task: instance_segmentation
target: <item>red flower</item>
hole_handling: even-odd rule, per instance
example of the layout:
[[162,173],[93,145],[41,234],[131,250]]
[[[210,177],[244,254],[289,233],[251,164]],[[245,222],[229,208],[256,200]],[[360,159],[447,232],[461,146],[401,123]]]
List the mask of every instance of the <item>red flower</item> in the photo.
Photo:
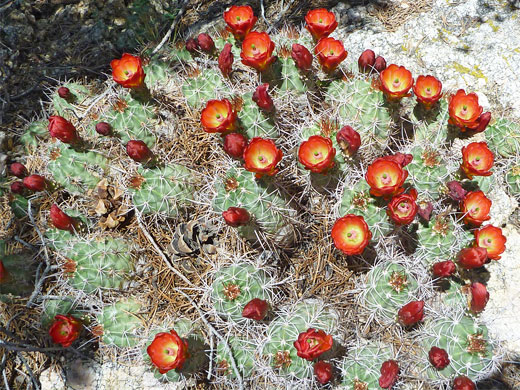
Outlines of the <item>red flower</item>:
[[252,319],[259,321],[263,320],[267,314],[269,307],[268,303],[264,300],[258,298],[254,298],[245,305],[242,313],[242,317]]
[[197,42],[200,48],[204,51],[208,53],[212,53],[215,48],[215,44],[211,36],[205,33],[200,33],[197,38]]
[[235,128],[237,116],[231,104],[226,98],[222,100],[210,100],[206,103],[206,107],[201,111],[201,123],[205,132],[212,133],[226,133],[234,130]]
[[489,171],[493,165],[494,161],[494,154],[489,149],[486,142],[473,142],[462,148],[463,164],[460,166],[470,180],[475,176],[489,176],[493,173]]
[[50,218],[52,223],[57,229],[64,230],[72,231],[72,230],[75,225],[74,219],[70,217],[65,213],[55,204],[52,204],[50,212]]
[[188,343],[179,337],[175,330],[171,329],[169,333],[162,332],[157,334],[151,344],[147,348],[147,352],[152,362],[158,369],[161,374],[163,374],[173,369],[181,369],[185,361],[189,356],[188,351]]
[[111,64],[113,80],[125,88],[139,88],[143,86],[145,76],[146,76],[142,67],[142,62],[140,58],[124,52],[121,59],[115,59],[111,61]]
[[261,72],[268,68],[272,63],[276,61],[277,57],[272,55],[275,45],[271,40],[269,36],[266,32],[250,32],[245,38],[242,43],[242,49],[241,53],[242,63],[245,65],[250,66]]
[[227,225],[233,227],[237,227],[242,226],[248,224],[251,218],[250,214],[246,209],[238,207],[230,207],[225,211],[221,213]]
[[233,63],[234,61],[234,56],[232,52],[232,46],[230,43],[226,43],[218,58],[218,66],[222,73],[225,77],[228,77],[230,72],[231,72]]
[[186,50],[187,50],[191,53],[195,53],[199,48],[199,45],[196,39],[192,38],[191,38],[187,40],[185,44]]
[[252,8],[249,6],[232,6],[230,9],[224,12],[224,19],[227,25],[228,25],[227,30],[231,32],[237,40],[242,40],[251,30],[254,26],[258,18],[254,14]]
[[317,41],[322,38],[328,36],[335,30],[338,25],[334,14],[326,9],[321,8],[308,11],[305,17],[306,25],[306,29],[312,34],[313,38]]
[[500,255],[506,250],[505,244],[507,240],[505,236],[502,233],[502,229],[491,225],[486,225],[486,226],[474,232],[475,238],[475,245],[482,248],[486,248],[488,258],[494,260],[498,260],[502,257]]
[[268,139],[263,139],[259,137],[254,137],[246,147],[244,151],[243,158],[245,162],[244,166],[246,170],[256,173],[256,177],[259,178],[266,174],[272,176],[278,172],[277,165],[283,157],[282,151],[278,149],[273,141]]
[[232,157],[236,159],[242,158],[244,150],[247,144],[247,138],[243,135],[239,133],[229,133],[224,138],[223,147],[225,152]]
[[398,319],[400,324],[404,326],[410,326],[415,324],[423,319],[424,315],[424,301],[412,301],[401,308],[398,312]]
[[473,192],[468,192],[465,197],[461,202],[461,212],[464,213],[464,223],[475,226],[479,226],[485,221],[490,219],[489,213],[492,203],[492,201],[486,197],[482,191],[477,191]]
[[482,114],[483,108],[479,105],[478,96],[474,93],[466,94],[463,89],[459,89],[450,99],[449,106],[450,123],[460,128],[463,133],[468,129],[478,132],[484,131],[491,118],[491,113],[486,113]]
[[399,370],[398,363],[394,360],[386,360],[382,365],[380,369],[381,375],[379,379],[379,386],[384,389],[390,389],[396,382],[398,378]]
[[320,384],[326,384],[331,380],[332,376],[332,366],[331,364],[324,361],[319,361],[314,364],[314,373],[317,379]]
[[153,153],[142,140],[129,140],[126,146],[126,149],[128,156],[137,162],[145,162],[153,157]]
[[442,96],[442,83],[435,77],[430,75],[426,76],[420,75],[416,80],[415,84],[413,88],[414,93],[418,101],[423,104],[426,109],[430,109]]
[[68,121],[64,118],[60,116],[50,116],[48,129],[51,136],[58,139],[64,143],[71,144],[77,142],[79,138],[76,129],[72,123]]
[[11,183],[10,188],[11,192],[15,194],[23,194],[25,187],[23,183],[24,182],[18,181]]
[[369,243],[372,237],[372,234],[368,226],[363,217],[350,214],[338,219],[333,226],[331,234],[335,246],[346,255],[356,255],[361,254]]
[[414,81],[411,72],[404,67],[391,64],[384,70],[380,74],[381,89],[387,98],[397,100],[410,95],[408,92],[412,87]]
[[379,56],[375,59],[374,68],[375,70],[380,73],[387,68],[387,64],[385,58],[381,56]]
[[64,347],[68,347],[78,338],[81,331],[82,325],[80,321],[72,316],[56,315],[54,321],[49,329],[49,333],[54,343],[60,344]]
[[450,360],[447,352],[443,349],[433,346],[430,350],[428,355],[430,363],[436,368],[436,369],[441,370],[448,366],[450,362]]
[[317,56],[319,62],[325,72],[330,72],[334,71],[341,62],[347,58],[348,52],[345,50],[342,42],[338,40],[331,38],[322,38],[320,40],[315,48],[315,53]]
[[461,249],[457,255],[457,261],[459,265],[466,269],[472,269],[482,267],[486,263],[487,257],[487,251],[485,248],[477,247],[473,247],[469,248],[465,248]]
[[394,223],[398,225],[405,225],[411,223],[414,219],[417,213],[418,209],[416,202],[417,196],[417,192],[415,189],[411,189],[409,194],[401,194],[392,198],[392,199],[388,205],[387,213]]
[[304,46],[299,44],[294,43],[292,46],[291,56],[295,63],[298,68],[303,71],[307,71],[311,69],[313,59],[312,55],[308,49]]
[[110,124],[106,122],[98,122],[95,127],[95,131],[99,134],[104,136],[108,136],[111,132],[112,129]]
[[408,171],[402,169],[402,166],[396,162],[385,158],[377,158],[367,169],[365,176],[366,181],[371,186],[370,193],[374,196],[381,196],[387,198],[400,194],[404,191],[401,187],[404,183],[408,175]]
[[35,192],[39,191],[43,191],[46,187],[46,181],[43,177],[39,175],[34,174],[24,178],[23,181],[24,186],[28,189]]
[[486,288],[486,286],[481,283],[476,282],[472,284],[470,289],[471,291],[471,295],[470,310],[474,313],[478,313],[484,310],[487,303],[489,299],[489,293]]
[[306,169],[311,171],[311,172],[324,174],[334,166],[334,159],[336,151],[330,138],[323,137],[318,135],[314,135],[300,145],[298,153],[298,160],[304,165]]
[[456,265],[453,261],[447,260],[449,261],[438,262],[433,265],[432,269],[434,276],[438,277],[439,278],[443,278],[448,277],[455,273],[456,269]]
[[360,72],[371,72],[374,66],[376,58],[374,51],[370,49],[366,49],[360,56],[358,60],[358,67]]
[[349,156],[353,156],[357,151],[361,145],[361,139],[360,134],[356,131],[350,126],[345,126],[339,130],[336,135],[336,140],[339,145],[344,153],[348,154]]
[[456,377],[453,382],[453,390],[476,390],[476,386],[468,377],[464,376],[460,376]]
[[11,164],[10,163],[9,169],[11,173],[12,174],[17,177],[19,178],[23,178],[28,175],[26,174],[28,173],[26,168],[23,164],[16,162]]
[[268,91],[269,83],[265,83],[258,86],[255,91],[252,97],[252,100],[255,101],[260,108],[268,112],[272,111],[274,107],[273,100],[269,95],[267,89]]
[[294,342],[294,346],[297,351],[297,355],[302,358],[311,361],[318,357],[325,352],[331,349],[333,344],[333,340],[332,336],[327,334],[322,330],[317,330],[313,328],[310,328],[305,332],[300,333],[297,341]]

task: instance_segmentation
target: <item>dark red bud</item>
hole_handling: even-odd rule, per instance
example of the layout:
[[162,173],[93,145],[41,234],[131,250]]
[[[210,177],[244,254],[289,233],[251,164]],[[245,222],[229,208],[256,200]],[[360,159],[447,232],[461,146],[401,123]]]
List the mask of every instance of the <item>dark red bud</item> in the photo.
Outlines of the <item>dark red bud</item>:
[[333,370],[332,371],[332,366],[331,364],[324,361],[319,361],[314,364],[314,373],[316,377],[320,384],[324,385],[331,381]]
[[387,68],[386,60],[381,56],[379,56],[375,59],[374,68],[375,70],[380,73]]
[[432,270],[435,277],[442,278],[448,277],[455,273],[456,269],[456,266],[454,262],[447,260],[449,261],[438,262],[433,265]]
[[64,118],[60,116],[50,116],[48,129],[51,136],[58,139],[63,143],[72,144],[78,141],[79,139],[75,126],[70,122]]
[[424,315],[424,301],[412,301],[401,308],[398,313],[398,319],[401,325],[406,326],[410,326],[415,324],[423,319]]
[[471,295],[470,310],[474,313],[478,313],[484,310],[486,306],[489,299],[489,293],[486,288],[486,286],[481,283],[477,282],[472,284],[470,289],[471,291]]
[[388,160],[393,161],[403,167],[407,166],[413,159],[413,155],[409,154],[404,154],[402,153],[398,152],[394,154],[384,157],[384,158]]
[[226,43],[223,49],[218,58],[218,66],[224,76],[227,77],[231,71],[234,60],[234,56],[231,49],[232,49],[232,45],[230,43]]
[[20,181],[17,181],[12,183],[11,182],[10,189],[13,194],[21,194],[24,192],[25,188],[24,184]]
[[139,140],[132,140],[127,142],[126,149],[127,153],[129,157],[138,162],[145,162],[150,159],[153,155],[151,151],[143,141]]
[[469,248],[464,248],[460,250],[457,256],[457,261],[462,268],[468,269],[472,269],[481,267],[485,264],[488,257],[487,250],[486,248],[478,247],[473,247]]
[[69,88],[65,87],[60,87],[57,92],[60,97],[66,100],[70,99],[72,96],[71,92],[70,92]]
[[265,83],[258,86],[252,96],[252,100],[256,102],[259,107],[264,110],[270,112],[274,107],[273,101],[268,93],[269,84]]
[[187,40],[185,46],[187,50],[191,53],[196,53],[196,52],[199,48],[199,46],[197,40],[191,38]]
[[15,176],[23,179],[27,174],[28,173],[26,168],[23,164],[16,162],[14,163],[12,163],[9,167],[10,172]]
[[489,123],[491,119],[491,113],[489,112],[488,112],[481,114],[481,115],[478,119],[478,125],[474,128],[471,129],[475,132],[482,132],[485,130]]
[[430,350],[428,355],[430,363],[436,368],[436,369],[441,370],[448,366],[450,362],[450,360],[447,352],[443,349],[433,346]]
[[430,220],[433,209],[433,206],[431,202],[427,202],[419,204],[418,213],[418,214],[423,220],[428,221]]
[[267,314],[269,307],[268,303],[264,300],[258,298],[254,298],[245,305],[242,313],[242,317],[252,319],[258,321],[263,320]]
[[381,375],[379,379],[379,386],[384,389],[390,389],[396,382],[398,378],[399,370],[398,363],[394,360],[386,360],[382,365],[380,371]]
[[301,70],[306,71],[310,70],[312,63],[313,58],[311,52],[304,46],[296,43],[292,45],[292,49],[291,56],[295,63],[297,67]]
[[242,226],[248,224],[251,218],[249,213],[246,209],[238,207],[229,207],[228,210],[223,212],[222,215],[225,221],[229,226],[236,227]]
[[46,182],[45,180],[42,176],[34,174],[24,178],[23,181],[24,186],[28,189],[35,192],[39,191],[43,191],[46,187]]
[[204,51],[208,53],[211,53],[215,48],[215,44],[211,36],[205,33],[202,33],[198,35],[197,42],[200,48]]
[[236,159],[241,159],[243,155],[244,150],[247,145],[247,138],[243,135],[239,133],[229,133],[224,138],[224,144],[223,146],[226,153],[232,157]]
[[449,192],[448,196],[452,199],[458,202],[462,201],[465,197],[468,191],[465,190],[459,182],[455,181],[451,181],[447,183],[447,185]]
[[0,259],[0,283],[4,282],[7,279],[8,275],[7,269],[5,267],[2,261]]
[[350,126],[345,126],[337,132],[336,136],[336,140],[343,152],[347,153],[350,156],[354,155],[357,151],[361,145],[361,141],[360,134],[356,131]]
[[70,217],[65,213],[55,204],[52,204],[50,212],[50,219],[53,225],[58,229],[71,231],[75,223],[74,219]]
[[376,56],[373,50],[369,49],[366,49],[360,56],[358,60],[358,65],[360,72],[371,72],[375,64]]
[[453,384],[453,390],[476,390],[476,386],[468,377],[464,376],[459,376],[454,379]]
[[95,129],[97,133],[104,136],[108,136],[111,132],[111,128],[112,129],[110,124],[106,122],[100,122],[96,124]]

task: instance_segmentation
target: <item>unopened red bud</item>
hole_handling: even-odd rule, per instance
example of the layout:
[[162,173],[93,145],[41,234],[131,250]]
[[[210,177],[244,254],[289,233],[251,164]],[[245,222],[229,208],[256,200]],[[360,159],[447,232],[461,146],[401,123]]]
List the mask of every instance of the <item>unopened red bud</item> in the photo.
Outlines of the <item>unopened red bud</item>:
[[255,91],[252,97],[252,100],[255,101],[260,108],[267,112],[271,111],[274,107],[273,101],[271,97],[269,96],[268,91],[269,83],[265,83],[258,86]]
[[13,163],[9,166],[10,173],[19,178],[23,178],[28,175],[26,174],[28,173],[26,168],[23,164],[17,162]]
[[71,98],[72,96],[71,92],[70,92],[69,88],[65,87],[62,87],[58,88],[58,94],[61,98],[66,99],[66,100]]
[[0,283],[4,282],[7,279],[8,275],[7,269],[5,267],[2,261],[0,259]]
[[138,162],[145,162],[150,159],[153,155],[151,151],[143,141],[139,140],[129,140],[126,146],[126,150],[129,157]]
[[314,364],[314,373],[318,381],[323,385],[327,384],[332,378],[333,371],[332,366],[331,364],[323,361],[319,361]]
[[228,210],[224,211],[222,215],[225,221],[229,226],[236,227],[242,226],[248,224],[251,218],[249,213],[246,209],[238,207],[229,207]]
[[370,72],[373,68],[375,63],[376,57],[376,56],[373,50],[369,49],[366,49],[360,56],[358,60],[358,65],[360,72]]
[[471,381],[468,377],[464,376],[460,376],[456,377],[453,382],[453,390],[476,390],[476,386],[473,381]]
[[450,360],[447,352],[443,349],[433,346],[430,350],[428,355],[430,363],[436,368],[436,369],[441,370],[448,366],[450,362]]
[[481,114],[481,115],[478,119],[478,125],[474,128],[471,129],[475,132],[482,132],[485,130],[489,123],[491,119],[491,113],[489,112],[488,112]]
[[406,326],[410,326],[415,324],[423,319],[424,315],[424,301],[412,301],[401,308],[398,313],[398,319],[401,325]]
[[380,73],[387,68],[387,64],[385,59],[382,56],[378,56],[375,60],[374,65],[374,69],[378,72]]
[[232,157],[236,159],[241,159],[243,155],[244,150],[247,145],[247,138],[243,135],[239,133],[229,133],[224,138],[224,142],[223,147],[226,153]]
[[50,219],[53,225],[58,229],[71,231],[75,223],[74,219],[70,217],[65,213],[55,204],[52,204],[50,212]]
[[353,156],[357,151],[361,145],[361,141],[360,134],[356,131],[350,126],[345,126],[337,132],[336,136],[336,140],[343,152],[349,155],[349,156]]
[[399,367],[397,361],[393,360],[387,360],[381,365],[380,372],[381,374],[379,380],[379,386],[384,389],[391,389],[396,382],[398,378],[399,371]]
[[292,49],[291,56],[295,63],[297,67],[301,70],[306,71],[310,70],[312,63],[313,58],[311,52],[304,46],[296,43],[292,45]]
[[215,48],[215,44],[211,36],[205,33],[202,33],[198,35],[197,42],[200,48],[204,51],[208,53],[211,53]]
[[191,53],[196,53],[196,52],[199,48],[199,46],[197,40],[191,38],[187,40],[185,46],[187,50]]
[[434,276],[438,277],[439,278],[443,278],[448,277],[454,274],[456,270],[456,266],[454,262],[447,260],[449,261],[438,262],[433,265],[432,269]]
[[457,256],[457,261],[462,268],[468,269],[472,269],[482,267],[486,262],[488,256],[486,248],[478,247],[472,247],[470,248],[464,248],[460,250]]
[[430,220],[433,209],[433,206],[431,202],[424,202],[420,204],[419,203],[418,214],[423,220],[428,221]]
[[111,128],[112,129],[110,124],[106,122],[98,122],[95,127],[95,131],[99,134],[104,136],[108,136],[111,132]]
[[470,292],[471,290],[471,295],[470,310],[474,313],[478,313],[484,310],[486,306],[489,299],[489,293],[485,285],[478,282],[476,282],[471,285]]
[[76,129],[73,124],[64,118],[60,116],[50,116],[48,129],[51,136],[58,139],[64,143],[71,144],[77,142],[79,138]]
[[42,191],[46,188],[46,183],[45,178],[39,175],[35,174],[23,178],[23,182],[24,186],[28,189],[35,192]]
[[242,317],[252,319],[259,321],[263,320],[267,314],[269,307],[268,303],[264,300],[258,298],[254,298],[245,305],[242,313]]
[[218,58],[218,66],[222,73],[225,77],[228,77],[230,72],[231,72],[233,63],[234,61],[234,56],[232,52],[232,46],[230,43],[226,43]]
[[465,190],[459,182],[455,181],[451,181],[446,184],[448,188],[449,192],[448,196],[452,199],[459,202],[463,200],[465,197],[468,191]]
[[24,192],[25,188],[24,184],[20,181],[17,181],[12,183],[11,182],[10,189],[13,194],[21,194]]

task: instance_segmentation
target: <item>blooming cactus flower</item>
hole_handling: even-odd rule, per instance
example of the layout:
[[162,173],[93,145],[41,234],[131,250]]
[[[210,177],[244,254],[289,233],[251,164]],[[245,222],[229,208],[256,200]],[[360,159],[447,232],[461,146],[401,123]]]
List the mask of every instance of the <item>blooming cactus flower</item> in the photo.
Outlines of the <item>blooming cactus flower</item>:
[[324,361],[319,361],[314,364],[314,374],[316,377],[319,383],[323,385],[327,384],[332,379],[332,375],[333,373],[332,366],[331,364]]
[[348,52],[345,50],[342,42],[333,38],[322,38],[318,43],[315,48],[315,53],[317,56],[319,62],[325,72],[331,72],[335,70],[341,62],[347,58]]
[[315,173],[319,173],[326,174],[335,164],[334,159],[336,151],[330,138],[314,135],[300,145],[298,153],[298,159],[305,167],[308,170]]
[[236,125],[236,119],[237,117],[232,105],[226,98],[222,100],[209,100],[201,113],[201,123],[205,132],[210,133],[226,133],[234,130]]
[[400,194],[404,191],[402,187],[408,175],[408,171],[402,169],[402,166],[396,162],[385,158],[377,158],[367,169],[365,176],[366,181],[371,186],[370,193],[374,196],[381,196],[387,198]]
[[266,317],[269,307],[267,301],[258,298],[254,298],[245,305],[242,313],[242,317],[252,319],[257,321],[261,321]]
[[23,164],[16,162],[11,164],[10,163],[9,169],[10,173],[19,178],[23,178],[28,175],[26,174],[28,173],[26,168]]
[[346,255],[356,255],[361,254],[369,243],[372,237],[372,234],[368,226],[363,217],[350,214],[338,219],[333,226],[331,234],[336,247]]
[[141,140],[130,140],[126,145],[126,149],[128,156],[137,162],[145,162],[152,158],[153,154],[146,144],[146,143]]
[[358,150],[361,145],[361,139],[360,134],[356,131],[350,126],[345,126],[339,130],[336,134],[336,140],[343,152],[349,156],[353,156]]
[[49,334],[52,339],[54,343],[60,344],[64,347],[68,347],[78,338],[81,331],[82,325],[80,321],[74,317],[70,315],[67,316],[63,315],[56,315],[54,320],[49,330]]
[[425,109],[429,109],[442,97],[442,83],[435,77],[430,75],[426,76],[421,75],[417,77],[417,78],[413,87],[414,94],[419,102],[424,105]]
[[205,33],[200,33],[197,38],[197,42],[200,48],[204,51],[208,53],[212,53],[215,48],[215,44],[213,40],[210,35]]
[[412,301],[401,308],[398,312],[398,320],[401,325],[406,326],[410,326],[415,324],[423,319],[424,315],[424,301]]
[[46,188],[46,180],[42,176],[35,174],[23,178],[23,182],[24,186],[28,189],[35,192],[42,191]]
[[238,207],[230,207],[225,211],[221,213],[227,225],[233,227],[237,227],[242,226],[248,224],[251,218],[250,213],[246,209]]
[[447,352],[443,349],[433,346],[430,350],[428,354],[428,357],[430,362],[436,369],[441,370],[448,366],[450,362],[450,360]]
[[463,161],[461,168],[466,174],[469,179],[471,179],[475,176],[489,176],[493,173],[490,170],[494,162],[494,154],[489,149],[486,142],[473,142],[462,148],[462,155]]
[[387,360],[381,365],[380,372],[381,374],[379,380],[379,386],[384,389],[391,389],[398,379],[399,369],[398,363],[394,360]]
[[338,25],[334,14],[326,9],[321,8],[308,11],[305,17],[306,25],[306,29],[312,34],[313,38],[317,41],[322,38],[327,37],[335,30]]
[[413,221],[418,210],[418,207],[416,203],[417,196],[417,192],[414,188],[407,194],[401,194],[392,198],[392,199],[388,205],[387,213],[394,223],[398,225],[405,225],[410,223]]
[[360,56],[358,60],[358,67],[360,72],[371,72],[374,66],[376,58],[374,51],[370,49],[366,49]]
[[435,263],[432,268],[432,271],[435,277],[441,278],[445,278],[450,276],[454,274],[456,270],[456,266],[454,262],[449,260],[441,262],[439,262]]
[[380,73],[381,89],[387,98],[395,100],[398,100],[406,96],[410,96],[408,92],[412,88],[414,80],[410,71],[403,66],[399,66],[392,64]]
[[152,362],[158,369],[161,374],[163,374],[173,369],[181,369],[185,361],[189,357],[188,350],[188,343],[180,338],[176,331],[172,329],[169,333],[163,332],[157,334],[151,344],[147,348],[147,352]]
[[484,284],[478,282],[471,284],[470,290],[471,294],[470,309],[473,313],[478,313],[482,312],[485,308],[489,299],[489,293],[486,288]]
[[476,385],[467,377],[462,375],[457,377],[453,380],[453,390],[476,390]]
[[474,232],[475,238],[475,246],[481,247],[486,249],[488,258],[494,260],[498,260],[502,257],[500,255],[506,250],[505,244],[507,240],[505,236],[502,233],[502,229],[491,225],[486,225],[486,226]]
[[231,133],[224,136],[223,147],[225,152],[232,157],[236,159],[242,158],[244,150],[247,144],[247,138],[243,135],[239,133]]
[[449,104],[449,112],[450,118],[448,122],[460,128],[463,133],[468,129],[478,132],[484,131],[491,118],[491,113],[486,113],[482,114],[483,108],[479,105],[478,96],[474,93],[466,94],[463,89],[459,89],[450,99]]
[[143,87],[145,76],[146,76],[142,67],[142,62],[141,58],[132,55],[124,52],[121,59],[115,59],[111,61],[111,64],[113,80],[125,88],[129,88],[134,89]]
[[310,328],[306,331],[299,334],[297,341],[294,342],[294,346],[297,351],[297,355],[302,358],[311,361],[318,357],[325,352],[331,349],[333,344],[333,340],[332,336],[327,334],[322,330],[317,330],[313,328]]
[[313,59],[312,55],[308,49],[304,46],[299,44],[294,43],[292,46],[291,56],[294,61],[297,68],[303,71],[307,71],[311,69]]
[[218,66],[220,70],[225,77],[228,77],[230,72],[231,72],[233,63],[234,61],[234,56],[232,52],[232,45],[229,43],[225,43],[224,47],[219,55],[218,60]]
[[256,173],[256,177],[260,178],[264,175],[272,176],[278,172],[277,164],[280,162],[283,156],[283,152],[277,148],[275,144],[272,140],[254,137],[246,147],[244,151],[243,158],[245,162],[244,166],[246,170]]
[[242,63],[255,69],[261,72],[267,69],[272,63],[276,61],[277,57],[272,55],[275,47],[275,45],[271,40],[269,36],[266,32],[257,32],[253,31],[246,36],[242,43],[242,49],[241,53]]
[[64,118],[60,116],[49,116],[49,122],[48,129],[51,136],[58,139],[64,143],[71,144],[77,142],[79,138],[76,129],[72,123],[68,121]]
[[269,112],[273,110],[274,106],[272,99],[268,93],[268,89],[269,85],[268,83],[263,83],[257,87],[255,91],[252,96],[252,100],[256,102],[259,107],[265,111]]
[[466,224],[474,226],[479,226],[485,221],[490,219],[489,213],[492,203],[492,201],[486,197],[482,191],[475,191],[473,192],[468,192],[464,198],[461,202],[461,211],[464,215],[463,219]]
[[457,255],[457,261],[462,268],[468,269],[472,269],[482,267],[486,262],[487,258],[487,251],[485,248],[475,247],[465,248],[461,249]]
[[227,25],[227,30],[234,35],[235,39],[240,40],[244,39],[254,26],[257,21],[257,17],[254,15],[253,10],[250,6],[246,5],[247,6],[231,6],[228,10],[224,12],[224,19]]
[[50,212],[50,219],[53,225],[58,229],[71,231],[74,227],[75,223],[74,219],[69,216],[64,212],[55,204],[52,204]]

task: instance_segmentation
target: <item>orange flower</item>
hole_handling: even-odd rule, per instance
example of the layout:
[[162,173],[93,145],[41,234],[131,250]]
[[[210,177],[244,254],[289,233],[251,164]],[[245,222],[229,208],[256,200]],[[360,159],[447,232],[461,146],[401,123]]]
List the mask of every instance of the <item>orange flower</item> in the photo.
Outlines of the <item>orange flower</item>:
[[152,342],[147,348],[147,352],[150,357],[152,362],[158,369],[161,374],[163,374],[173,369],[181,369],[188,355],[188,343],[179,337],[175,330],[170,330],[170,333],[158,333]]
[[494,161],[494,154],[489,149],[486,142],[473,142],[462,148],[463,164],[460,166],[470,180],[475,176],[489,176],[493,173],[489,171],[493,165]]
[[416,80],[413,89],[415,95],[418,101],[423,104],[426,109],[430,109],[441,97],[442,91],[442,83],[435,77],[430,75],[426,76],[420,75]]
[[334,225],[331,233],[335,246],[345,254],[348,255],[356,255],[361,254],[369,243],[372,237],[372,234],[367,224],[362,216],[358,216],[351,214],[349,214],[337,220]]
[[414,189],[412,189],[409,194],[401,194],[392,198],[391,202],[388,205],[387,213],[389,217],[393,220],[396,225],[403,225],[411,223],[413,221],[418,210],[418,207],[416,203],[417,195],[417,191]]
[[243,41],[242,46],[241,56],[243,64],[250,66],[261,72],[265,70],[269,65],[276,61],[277,57],[272,55],[275,45],[271,40],[269,36],[266,32],[250,32]]
[[330,138],[323,137],[318,135],[312,136],[301,144],[298,153],[299,160],[305,167],[305,168],[315,173],[325,173],[334,166],[334,159],[336,151]]
[[486,249],[488,254],[488,258],[494,260],[498,260],[502,257],[500,255],[506,250],[505,244],[507,240],[505,236],[502,233],[502,229],[491,225],[488,225],[474,232],[475,238],[475,246],[481,247]]
[[79,336],[82,328],[82,324],[79,320],[74,317],[70,315],[67,316],[63,315],[56,315],[54,321],[51,326],[49,330],[49,334],[54,342],[60,344],[65,348],[70,346]]
[[475,226],[479,226],[485,221],[490,220],[489,212],[491,207],[492,201],[486,197],[482,191],[476,191],[472,192],[468,192],[465,197],[461,202],[460,206],[461,208],[461,212],[464,213],[464,223]]
[[201,123],[205,132],[210,133],[226,133],[234,130],[236,122],[236,114],[231,104],[226,98],[222,100],[209,100],[201,113]]
[[326,9],[322,8],[318,9],[311,10],[306,14],[305,18],[306,24],[307,22],[306,28],[312,35],[316,41],[328,36],[335,30],[338,25],[334,14]]
[[414,80],[410,71],[403,66],[399,66],[392,64],[380,73],[381,89],[387,98],[397,100],[410,95],[408,92],[412,88]]
[[227,30],[231,32],[237,40],[242,40],[251,30],[254,26],[258,18],[254,14],[252,8],[247,5],[245,6],[233,6],[228,10],[224,12],[224,19],[227,25]]
[[402,187],[408,175],[408,171],[404,170],[401,165],[394,161],[384,158],[378,158],[369,166],[365,175],[365,179],[370,186],[371,187],[370,192],[373,196],[380,196],[387,198],[400,194],[404,191]]
[[459,127],[463,133],[468,128],[473,129],[479,127],[479,120],[483,110],[482,106],[479,106],[478,97],[475,93],[466,94],[463,89],[459,89],[450,99],[449,106],[449,114],[450,116],[449,123]]
[[145,75],[144,71],[142,67],[142,62],[140,58],[124,52],[121,59],[115,59],[111,61],[112,74],[114,81],[126,88],[139,88],[143,86]]
[[270,176],[275,174],[279,171],[276,167],[282,158],[283,154],[276,146],[272,140],[254,137],[246,147],[244,151],[243,158],[245,162],[244,166],[246,170],[256,173],[256,177],[259,178],[266,174]]
[[298,335],[298,339],[293,344],[297,352],[297,356],[310,361],[313,360],[332,348],[333,342],[332,335],[326,333],[322,330],[317,330],[313,328],[309,328],[306,332],[303,332]]
[[339,64],[345,59],[347,58],[348,52],[345,50],[342,42],[338,40],[331,38],[323,38],[322,37],[315,48],[315,53],[317,56],[319,62],[325,72],[331,72],[336,69]]

